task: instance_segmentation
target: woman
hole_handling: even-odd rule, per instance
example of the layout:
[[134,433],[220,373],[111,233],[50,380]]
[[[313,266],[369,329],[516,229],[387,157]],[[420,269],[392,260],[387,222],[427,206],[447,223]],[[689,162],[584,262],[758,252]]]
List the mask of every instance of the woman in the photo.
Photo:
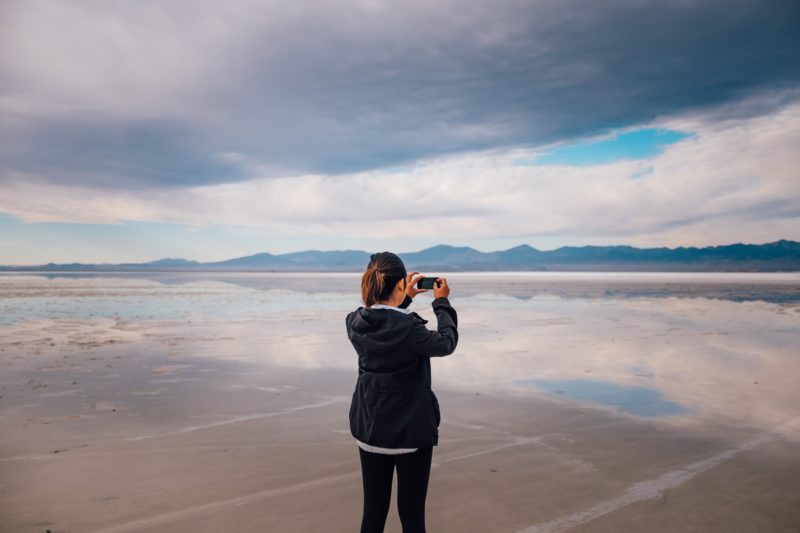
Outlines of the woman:
[[416,294],[429,290],[415,288],[418,272],[407,273],[402,260],[392,252],[380,252],[372,255],[362,278],[361,290],[364,305],[346,316],[347,334],[358,355],[358,376],[349,413],[350,429],[358,444],[362,471],[364,501],[361,533],[383,532],[390,503],[393,472],[397,468],[398,488],[397,506],[404,533],[425,533],[425,505],[432,455],[432,447],[438,444],[439,404],[431,388],[430,357],[449,355],[454,352],[458,340],[456,312],[447,300],[450,292],[446,278],[437,278],[432,306],[438,322],[438,331],[431,331],[425,325],[428,321],[407,308]]

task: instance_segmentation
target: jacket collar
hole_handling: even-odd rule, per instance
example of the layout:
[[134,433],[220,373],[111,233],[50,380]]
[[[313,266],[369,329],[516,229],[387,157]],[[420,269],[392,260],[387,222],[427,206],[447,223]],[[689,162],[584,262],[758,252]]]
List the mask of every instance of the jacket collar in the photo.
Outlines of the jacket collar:
[[407,314],[411,313],[411,310],[407,308],[403,308],[392,306],[391,306],[384,304],[373,304],[373,305],[368,308],[371,309],[390,309],[398,311]]

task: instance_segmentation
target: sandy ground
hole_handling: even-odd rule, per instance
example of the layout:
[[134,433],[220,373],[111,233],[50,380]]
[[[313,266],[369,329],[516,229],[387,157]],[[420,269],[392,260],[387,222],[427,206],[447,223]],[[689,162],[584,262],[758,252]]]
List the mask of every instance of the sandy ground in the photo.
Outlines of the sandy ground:
[[[800,404],[793,386],[797,373],[797,309],[728,302],[703,307],[689,301],[662,301],[659,306],[636,301],[622,311],[619,302],[592,323],[597,307],[580,311],[581,302],[561,316],[543,306],[521,318],[531,327],[519,355],[510,349],[510,330],[489,328],[479,310],[491,307],[486,301],[463,304],[464,343],[452,358],[434,361],[434,380],[443,415],[440,444],[435,448],[427,508],[429,532],[800,532]],[[357,532],[362,505],[358,451],[347,429],[347,410],[355,376],[347,343],[331,345],[330,339],[341,335],[337,309],[257,321],[145,321],[105,318],[25,320],[0,331],[0,532],[246,532]],[[637,382],[656,383],[664,397],[692,408],[678,416],[638,416],[627,410],[567,399],[560,389],[542,393],[522,383],[492,386],[512,377],[566,377],[557,360],[536,375],[537,350],[551,350],[558,339],[565,354],[611,349]],[[587,355],[574,371],[626,382],[617,368]],[[306,322],[318,334],[301,336],[279,326],[286,320]],[[629,359],[643,344],[651,346],[647,364]],[[394,502],[385,531],[401,532]],[[495,308],[512,325],[513,309],[505,302]],[[327,362],[319,355],[333,351],[340,353]]]

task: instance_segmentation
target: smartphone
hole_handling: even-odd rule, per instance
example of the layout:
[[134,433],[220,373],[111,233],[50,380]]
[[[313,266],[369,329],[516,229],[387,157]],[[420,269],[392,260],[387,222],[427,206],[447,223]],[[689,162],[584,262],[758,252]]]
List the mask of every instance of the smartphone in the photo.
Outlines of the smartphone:
[[441,284],[437,284],[437,277],[421,277],[417,282],[417,289],[433,289],[435,284],[439,285]]

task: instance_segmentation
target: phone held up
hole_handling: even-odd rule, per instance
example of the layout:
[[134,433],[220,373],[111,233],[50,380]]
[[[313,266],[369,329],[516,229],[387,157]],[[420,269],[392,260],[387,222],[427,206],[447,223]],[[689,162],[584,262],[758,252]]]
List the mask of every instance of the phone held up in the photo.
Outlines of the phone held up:
[[441,286],[441,282],[437,282],[437,277],[420,277],[417,282],[417,289],[433,289],[436,284],[437,287]]

